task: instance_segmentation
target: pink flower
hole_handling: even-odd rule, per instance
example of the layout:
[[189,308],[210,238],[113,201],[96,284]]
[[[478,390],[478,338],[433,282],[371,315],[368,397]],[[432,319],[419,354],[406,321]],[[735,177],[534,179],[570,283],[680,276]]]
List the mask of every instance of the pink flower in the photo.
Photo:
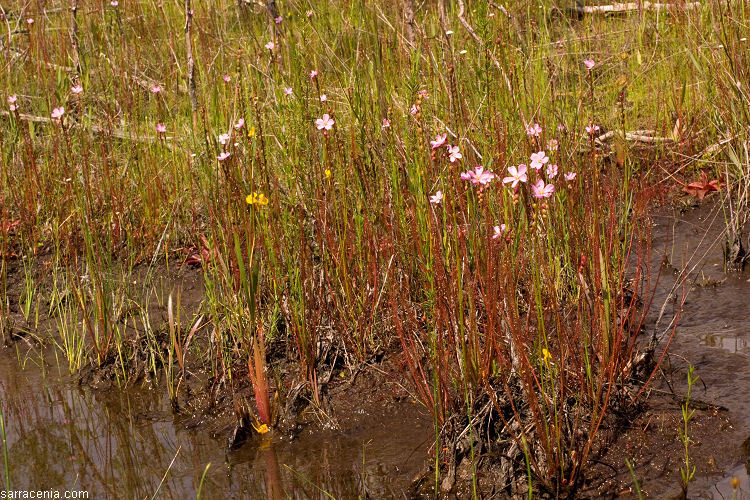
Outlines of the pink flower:
[[501,224],[498,226],[494,226],[492,239],[494,240],[500,237],[504,234],[506,230],[506,226],[505,224]]
[[230,157],[232,155],[228,152],[223,152],[216,158],[220,161],[223,161]]
[[517,166],[519,167],[512,166],[508,168],[509,177],[503,177],[503,184],[512,183],[511,187],[515,189],[519,182],[527,183],[527,167],[524,163]]
[[595,64],[594,60],[590,59],[584,59],[583,62],[587,69],[590,70],[595,66]]
[[440,204],[444,197],[442,191],[438,190],[434,195],[430,197],[430,203],[435,204]]
[[62,117],[65,111],[63,106],[56,108],[54,108],[51,114],[52,118],[59,121]]
[[591,124],[585,127],[585,130],[588,134],[593,135],[597,133],[600,129],[600,127],[596,125],[593,124],[593,121]]
[[273,41],[269,41],[266,45],[265,43],[265,48],[269,50],[269,51],[273,51],[273,50],[275,47],[275,45]]
[[418,91],[418,96],[421,98],[425,99],[429,99],[429,94],[427,90],[422,90]]
[[549,184],[545,185],[544,181],[541,179],[539,179],[536,184],[532,186],[532,191],[535,197],[541,199],[550,197],[554,192],[554,184]]
[[111,6],[113,7],[117,7],[119,4],[118,0],[112,0],[110,3]]
[[451,163],[455,162],[457,160],[462,158],[462,154],[459,151],[459,147],[457,146],[448,145],[448,147],[449,159]]
[[475,167],[473,171],[469,170],[461,174],[461,179],[470,181],[474,184],[486,185],[494,179],[494,173],[489,171],[485,172],[483,166],[480,165]]
[[71,88],[71,92],[75,94],[79,94],[83,92],[83,87],[80,85],[76,85]]
[[157,85],[153,85],[150,87],[150,91],[154,94],[157,94],[161,92],[162,91],[162,87],[160,85],[156,84]]
[[564,179],[569,182],[573,181],[575,179],[577,174],[574,172],[568,172],[564,174]]
[[165,125],[161,123],[157,123],[155,127],[156,132],[160,134],[166,133],[166,127]]
[[531,162],[529,167],[539,170],[545,164],[549,161],[549,158],[546,156],[544,151],[540,151],[537,153],[535,153],[530,156]]
[[224,76],[223,74],[223,80],[228,83],[231,81],[231,76],[229,74],[225,74]]
[[557,151],[559,147],[559,142],[555,139],[550,139],[547,144],[548,149],[552,151]]
[[9,108],[11,112],[16,110],[18,109],[18,105],[16,104],[17,100],[17,95],[13,94],[15,95],[12,95],[8,96],[7,101],[9,104]]
[[433,150],[440,147],[443,146],[447,138],[447,132],[446,134],[439,135],[441,134],[436,134],[435,139],[434,141],[430,141]]
[[384,118],[382,122],[382,129],[389,128],[391,125],[390,121],[386,118]]
[[293,94],[293,90],[292,87],[285,87],[283,91],[284,95],[285,95],[289,96]]
[[553,164],[548,166],[546,171],[547,175],[548,178],[551,179],[555,177],[558,173],[558,166],[555,164]]
[[420,111],[420,107],[418,105],[414,104],[409,110],[410,114],[415,115]]
[[311,80],[315,79],[317,77],[318,73],[318,71],[314,69],[312,69],[309,75]]
[[279,24],[283,21],[283,17],[281,16],[277,16],[279,17],[274,18],[274,22],[277,24]]
[[241,118],[235,123],[234,127],[236,130],[240,130],[243,127],[245,122],[243,118]]
[[326,94],[322,94],[320,97],[320,101],[322,102],[326,102],[327,100],[327,96]]
[[565,125],[561,124],[560,124],[557,126],[557,130],[561,132],[565,130]]
[[331,129],[335,122],[328,114],[324,114],[321,118],[317,119],[315,123],[316,123],[317,129],[320,130],[325,129],[326,131]]
[[27,18],[26,20],[27,24],[31,25],[32,24],[34,23],[34,19],[32,18]]
[[311,17],[313,16],[314,12],[313,10],[307,10],[306,13],[306,17],[310,18]]
[[541,134],[542,130],[541,126],[537,123],[535,123],[535,124],[527,126],[527,127],[526,131],[528,135],[533,137],[537,137]]
[[225,145],[229,142],[230,138],[230,135],[228,134],[221,134],[218,136],[218,140],[220,144]]

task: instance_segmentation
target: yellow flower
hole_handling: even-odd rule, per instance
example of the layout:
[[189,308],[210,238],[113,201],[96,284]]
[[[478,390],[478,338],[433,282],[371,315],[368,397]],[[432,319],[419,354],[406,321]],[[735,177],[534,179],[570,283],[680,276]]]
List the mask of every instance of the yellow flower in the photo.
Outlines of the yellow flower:
[[247,134],[249,138],[251,138],[255,136],[255,128],[256,127],[253,126],[249,127]]
[[269,202],[268,198],[262,193],[257,193],[253,192],[252,194],[247,195],[246,199],[246,203],[250,205],[256,205],[264,206],[268,204]]
[[332,173],[330,169],[325,169],[324,174],[326,179],[330,179],[332,175]]
[[551,353],[545,348],[542,349],[543,359],[544,363],[549,367],[549,362],[551,358]]
[[256,431],[260,434],[265,434],[269,432],[269,427],[265,424],[255,425],[257,424],[253,423],[253,426]]

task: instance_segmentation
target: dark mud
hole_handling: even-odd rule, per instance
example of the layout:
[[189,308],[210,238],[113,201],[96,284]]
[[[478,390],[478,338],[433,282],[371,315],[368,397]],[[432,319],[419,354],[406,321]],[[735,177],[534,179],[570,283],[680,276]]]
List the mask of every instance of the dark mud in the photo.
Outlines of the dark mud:
[[[158,489],[158,498],[195,497],[208,463],[202,498],[324,498],[327,493],[339,498],[402,498],[410,496],[412,479],[427,472],[436,433],[430,416],[414,400],[396,348],[357,368],[337,366],[326,389],[326,403],[323,408],[308,407],[296,416],[300,425],[287,424],[264,436],[253,435],[243,445],[231,450],[227,442],[235,424],[230,397],[219,395],[217,406],[207,404],[205,373],[190,380],[191,398],[181,395],[179,411],[175,412],[158,380],[151,380],[146,370],[121,391],[111,373],[84,371],[84,378],[67,376],[67,365],[21,318],[17,305],[24,279],[17,264],[8,279],[15,336],[0,353],[0,388],[6,420],[12,487],[21,488],[87,489],[96,498],[151,497]],[[630,461],[645,496],[652,498],[680,497],[679,479],[684,453],[677,430],[682,424],[680,408],[686,389],[686,360],[693,364],[701,380],[693,389],[695,416],[690,425],[691,459],[698,469],[687,498],[733,498],[731,478],[740,477],[739,499],[750,490],[746,461],[750,454],[750,340],[746,319],[750,316],[750,271],[725,273],[721,246],[723,219],[713,204],[696,208],[659,210],[654,216],[652,266],[661,272],[646,336],[655,334],[671,346],[637,416],[602,431],[602,443],[612,443],[592,463],[582,497],[636,498],[633,480],[624,460]],[[177,271],[162,269],[152,272],[160,284],[147,314],[152,325],[163,325],[167,322],[166,295],[179,287],[185,323],[198,312],[203,298],[202,273],[182,267]],[[675,335],[666,334],[684,291],[675,287],[686,264],[690,271],[684,290],[685,298]],[[458,466],[456,487],[459,497],[470,492],[471,470]],[[281,362],[275,366],[285,391],[294,383],[294,365]],[[480,492],[492,492],[493,468],[488,464],[477,471]],[[129,277],[133,302],[142,301],[144,276],[142,271]],[[41,281],[48,272],[41,263],[37,272]],[[237,391],[248,398],[250,389],[244,385]]]

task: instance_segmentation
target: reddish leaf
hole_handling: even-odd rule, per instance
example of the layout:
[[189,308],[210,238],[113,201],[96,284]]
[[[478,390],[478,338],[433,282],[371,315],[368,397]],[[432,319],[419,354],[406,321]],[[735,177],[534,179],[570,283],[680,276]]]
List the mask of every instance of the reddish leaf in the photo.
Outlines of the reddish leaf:
[[701,181],[692,182],[683,187],[681,190],[692,196],[696,196],[700,201],[709,193],[713,191],[720,191],[720,186],[719,181],[716,179],[709,181],[705,172],[706,171],[701,171],[702,177]]

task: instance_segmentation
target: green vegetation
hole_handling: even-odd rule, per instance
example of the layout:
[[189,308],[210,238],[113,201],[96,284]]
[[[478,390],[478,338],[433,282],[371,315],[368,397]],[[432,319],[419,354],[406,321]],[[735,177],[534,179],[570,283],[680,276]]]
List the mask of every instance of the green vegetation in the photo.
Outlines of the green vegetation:
[[[320,406],[336,359],[354,367],[380,350],[398,351],[415,394],[436,419],[436,483],[452,488],[457,463],[502,449],[519,476],[498,487],[563,495],[581,487],[588,461],[602,443],[598,432],[613,408],[631,405],[645,381],[632,379],[638,336],[650,299],[648,202],[708,170],[720,178],[727,208],[729,261],[742,262],[741,232],[747,211],[749,79],[746,2],[705,2],[694,7],[578,16],[556,2],[463,2],[337,0],[329,2],[279,1],[277,23],[259,3],[211,0],[198,5],[134,1],[73,3],[5,7],[0,38],[0,93],[5,107],[0,119],[0,329],[5,339],[24,332],[57,346],[74,374],[86,367],[111,370],[120,386],[131,384],[138,361],[159,381],[178,410],[187,366],[217,383],[212,389],[234,393],[237,384],[251,384],[256,404],[234,403],[238,419],[263,433],[274,427],[281,388],[270,375],[267,348],[283,342],[313,407]],[[160,286],[188,264],[201,267],[206,295],[194,318],[181,317],[181,290]],[[156,324],[150,307],[167,307],[169,320]]]

